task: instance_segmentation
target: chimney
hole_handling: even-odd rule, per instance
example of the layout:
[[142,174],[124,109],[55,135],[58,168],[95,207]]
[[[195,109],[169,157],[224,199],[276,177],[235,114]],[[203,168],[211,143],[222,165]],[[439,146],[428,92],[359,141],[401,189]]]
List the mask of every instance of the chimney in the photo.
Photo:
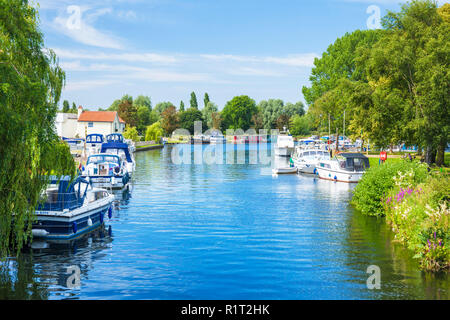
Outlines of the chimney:
[[78,118],[79,118],[83,111],[83,109],[81,105],[78,107]]

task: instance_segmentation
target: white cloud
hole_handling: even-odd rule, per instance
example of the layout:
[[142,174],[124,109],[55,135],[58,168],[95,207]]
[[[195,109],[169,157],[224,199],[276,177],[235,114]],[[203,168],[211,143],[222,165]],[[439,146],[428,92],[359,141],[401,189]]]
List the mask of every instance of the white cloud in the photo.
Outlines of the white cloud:
[[249,56],[245,56],[222,54],[206,54],[200,55],[203,59],[218,61],[243,62],[252,63],[261,63],[278,64],[299,67],[312,67],[315,59],[318,55],[314,53],[309,53],[305,54],[297,54],[285,56],[276,57],[270,56],[265,57]]
[[68,11],[63,14],[56,17],[51,25],[55,31],[62,33],[80,43],[92,46],[114,49],[123,49],[123,40],[97,29],[92,25],[97,19],[99,17],[106,14],[112,13],[112,8],[106,8],[98,9],[88,14],[89,7],[69,6]]
[[178,62],[180,60],[174,55],[166,55],[154,53],[116,53],[118,54],[99,52],[85,52],[75,51],[57,48],[58,49],[54,49],[55,52],[60,58],[71,59],[94,60],[103,61],[107,60],[112,61],[117,61],[138,62],[149,63],[170,64]]

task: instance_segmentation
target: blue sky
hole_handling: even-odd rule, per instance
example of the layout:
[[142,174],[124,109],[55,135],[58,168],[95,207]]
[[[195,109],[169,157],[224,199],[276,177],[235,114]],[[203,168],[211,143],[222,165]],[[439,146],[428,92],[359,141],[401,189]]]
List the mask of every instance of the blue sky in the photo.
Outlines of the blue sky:
[[314,1],[212,0],[38,0],[41,24],[45,37],[46,47],[53,49],[59,57],[67,78],[62,100],[66,99],[91,110],[108,107],[113,101],[126,93],[135,96],[142,94],[150,96],[153,105],[161,101],[170,101],[178,106],[181,99],[188,106],[191,91],[195,91],[201,108],[204,93],[208,92],[210,99],[222,109],[226,102],[236,95],[246,94],[258,101],[271,98],[280,98],[287,102],[304,101],[300,87],[307,85],[314,58],[320,56],[335,39],[356,29],[368,29],[367,21],[373,12],[367,13],[368,6],[376,5],[383,15],[389,10],[399,10],[399,0],[318,0]]

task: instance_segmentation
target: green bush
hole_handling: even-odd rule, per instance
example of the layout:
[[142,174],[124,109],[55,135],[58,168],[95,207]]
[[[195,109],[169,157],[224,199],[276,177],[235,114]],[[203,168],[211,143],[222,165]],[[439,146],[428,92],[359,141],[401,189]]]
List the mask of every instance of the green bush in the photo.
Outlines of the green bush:
[[413,180],[414,186],[424,181],[428,174],[427,166],[416,161],[410,161],[405,160],[397,162],[388,162],[383,165],[371,167],[363,176],[361,180],[356,187],[353,194],[352,203],[355,207],[365,215],[378,216],[385,216],[382,199],[386,198],[395,185],[395,177],[400,174],[403,175],[408,173],[408,178]]
[[419,259],[421,267],[426,270],[436,271],[450,268],[450,239],[449,224],[450,220],[449,199],[450,188],[449,184],[450,180],[449,176],[445,175],[430,175],[425,182],[418,185],[414,185],[414,181],[410,181],[410,176],[407,174],[397,176],[395,187],[391,191],[388,197],[383,202],[385,209],[387,222],[391,225],[392,229],[395,233],[395,238],[406,245],[411,250],[415,253],[415,258]]

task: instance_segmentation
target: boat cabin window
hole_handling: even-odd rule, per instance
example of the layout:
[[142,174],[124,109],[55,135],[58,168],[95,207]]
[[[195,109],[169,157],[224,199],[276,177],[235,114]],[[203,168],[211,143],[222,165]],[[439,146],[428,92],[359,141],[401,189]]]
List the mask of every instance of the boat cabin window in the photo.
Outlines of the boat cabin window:
[[120,159],[119,161],[119,157],[115,156],[101,155],[97,155],[99,156],[90,156],[88,159],[87,165],[88,164],[92,164],[90,163],[97,164],[107,162],[111,162],[117,164],[115,165],[119,165]]

